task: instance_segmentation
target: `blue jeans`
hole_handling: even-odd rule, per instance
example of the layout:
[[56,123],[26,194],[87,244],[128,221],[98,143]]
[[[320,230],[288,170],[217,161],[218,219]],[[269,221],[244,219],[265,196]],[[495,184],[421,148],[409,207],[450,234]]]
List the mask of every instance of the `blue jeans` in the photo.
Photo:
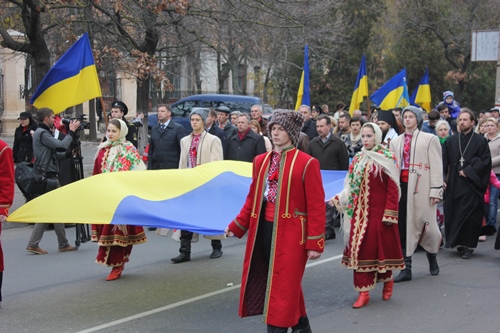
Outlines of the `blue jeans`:
[[490,225],[496,227],[497,215],[498,205],[498,201],[500,193],[500,189],[497,189],[496,187],[489,185],[490,187],[490,196],[489,213],[487,219],[487,225]]

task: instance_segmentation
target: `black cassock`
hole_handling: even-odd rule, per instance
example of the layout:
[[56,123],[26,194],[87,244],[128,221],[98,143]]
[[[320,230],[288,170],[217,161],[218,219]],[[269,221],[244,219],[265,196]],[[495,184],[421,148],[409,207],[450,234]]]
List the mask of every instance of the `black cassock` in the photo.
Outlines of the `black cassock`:
[[[470,248],[476,248],[481,231],[481,226],[484,213],[484,194],[488,186],[491,167],[491,156],[487,139],[471,130],[467,135],[458,133],[448,138],[443,146],[443,169],[447,183],[444,206],[446,247],[464,246]],[[458,175],[460,170],[464,171],[466,178]]]

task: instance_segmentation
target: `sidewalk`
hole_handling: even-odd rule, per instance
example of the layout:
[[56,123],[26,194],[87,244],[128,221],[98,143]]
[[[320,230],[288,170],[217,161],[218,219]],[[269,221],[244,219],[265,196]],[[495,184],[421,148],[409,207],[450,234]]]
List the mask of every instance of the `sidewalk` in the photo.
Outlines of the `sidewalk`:
[[[82,141],[81,146],[83,161],[84,176],[88,177],[92,175],[94,159],[97,150],[98,142]],[[12,212],[14,211],[25,203],[25,199],[16,184],[15,189],[15,195],[13,204],[10,210]],[[2,225],[2,229],[7,229],[26,226],[28,224],[20,223],[14,223],[4,222]],[[0,136],[0,139],[4,141],[11,147],[13,146],[14,137]]]

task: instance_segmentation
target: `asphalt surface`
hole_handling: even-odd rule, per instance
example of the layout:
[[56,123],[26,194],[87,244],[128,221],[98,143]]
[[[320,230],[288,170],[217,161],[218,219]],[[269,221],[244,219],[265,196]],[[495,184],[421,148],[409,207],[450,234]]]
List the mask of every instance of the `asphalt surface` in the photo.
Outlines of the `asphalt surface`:
[[[0,311],[0,332],[87,332],[240,332],[265,332],[266,328],[261,316],[240,319],[238,315],[239,289],[243,257],[246,239],[228,239],[223,241],[223,256],[219,259],[209,259],[210,242],[203,239],[193,245],[192,261],[173,265],[169,259],[177,255],[178,243],[147,230],[148,242],[134,247],[131,259],[118,281],[104,281],[110,269],[94,263],[97,249],[94,243],[84,243],[77,252],[58,253],[55,232],[47,230],[40,246],[49,251],[49,255],[32,255],[25,250],[32,228],[24,227],[3,231],[2,238],[6,265],[4,274],[3,301]],[[424,252],[414,254],[413,281],[395,285],[393,297],[388,301],[381,300],[381,283],[372,293],[369,305],[361,309],[351,309],[357,295],[352,286],[352,273],[341,266],[339,261],[342,248],[341,240],[328,241],[321,259],[310,262],[303,280],[308,315],[314,332],[500,332],[498,313],[500,290],[498,283],[500,271],[500,251],[493,250],[494,237],[490,237],[486,242],[480,243],[471,260],[462,260],[454,250],[442,250],[438,256],[441,272],[438,276],[430,276]],[[68,239],[73,240],[75,228],[70,226],[67,230]]]

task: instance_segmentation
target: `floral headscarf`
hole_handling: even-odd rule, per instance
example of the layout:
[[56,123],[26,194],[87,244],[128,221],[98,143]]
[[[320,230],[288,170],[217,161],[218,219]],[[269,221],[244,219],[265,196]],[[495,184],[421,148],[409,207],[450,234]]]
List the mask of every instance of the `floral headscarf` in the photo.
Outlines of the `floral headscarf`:
[[102,173],[119,171],[138,170],[145,170],[146,168],[135,146],[126,140],[125,138],[128,133],[128,128],[125,122],[119,119],[117,119],[120,123],[120,132],[118,140],[114,141],[110,141],[108,140],[100,144],[98,148],[98,152],[102,149],[106,149],[105,155],[104,155],[101,169]]

